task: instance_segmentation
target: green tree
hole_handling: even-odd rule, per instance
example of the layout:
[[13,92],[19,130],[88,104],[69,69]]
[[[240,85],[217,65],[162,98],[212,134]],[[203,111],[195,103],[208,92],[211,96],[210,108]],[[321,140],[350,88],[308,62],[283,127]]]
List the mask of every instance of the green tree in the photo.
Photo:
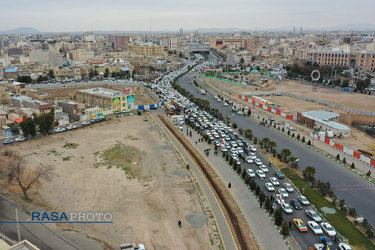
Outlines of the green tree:
[[274,216],[275,223],[278,227],[279,226],[282,224],[283,220],[282,210],[283,209],[280,208],[276,209]]
[[54,108],[52,108],[50,112],[38,115],[34,113],[33,115],[34,117],[34,121],[39,132],[45,135],[53,129],[54,121]]
[[316,169],[312,166],[307,166],[303,171],[303,175],[306,180],[310,181],[315,177],[316,173]]
[[55,79],[54,71],[51,69],[49,69],[49,71],[48,75],[49,79]]
[[281,234],[284,236],[288,236],[289,234],[289,227],[285,220],[283,220],[282,225]]
[[270,141],[271,140],[267,137],[266,137],[262,139],[260,143],[260,144],[262,148],[266,148],[266,149],[268,153],[268,145]]
[[256,184],[255,193],[258,197],[259,196],[261,191],[260,187]]
[[246,179],[245,178],[247,175],[245,167],[242,171],[241,175],[242,179]]
[[282,149],[280,153],[283,162],[287,162],[287,159],[290,155],[291,157],[291,151],[289,149],[285,148],[286,149]]
[[108,78],[109,76],[109,70],[110,69],[106,68],[103,76],[104,78]]
[[244,133],[245,138],[249,139],[247,140],[252,140],[253,136],[253,131],[250,129],[246,129]]
[[94,77],[94,71],[91,70],[89,73],[89,77],[90,79]]
[[22,122],[20,123],[20,127],[24,135],[24,137],[28,138],[29,136],[34,137],[36,134],[36,129],[34,121],[32,118],[28,117],[29,118],[24,118]]
[[273,152],[276,147],[277,147],[277,143],[273,141],[270,141],[268,144],[270,152]]
[[264,203],[262,202],[264,202],[266,197],[263,191],[261,191],[259,195],[259,198],[260,202]]
[[29,76],[18,76],[17,79],[18,82],[25,83],[30,83],[32,82],[32,78]]

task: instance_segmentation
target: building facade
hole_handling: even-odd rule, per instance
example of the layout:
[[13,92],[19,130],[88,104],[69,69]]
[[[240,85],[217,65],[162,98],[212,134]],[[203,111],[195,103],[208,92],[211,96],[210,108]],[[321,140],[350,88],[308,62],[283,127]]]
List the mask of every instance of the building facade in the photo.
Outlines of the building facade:
[[110,110],[112,112],[120,112],[129,110],[134,109],[135,105],[134,104],[134,95],[131,89],[126,89],[122,91],[108,89],[97,87],[98,88],[85,89],[77,91],[74,96],[75,101],[85,104],[86,107],[94,107],[98,106],[98,107]]
[[165,51],[165,47],[160,45],[129,45],[128,47],[129,51],[139,55],[146,55],[163,56],[167,56],[167,54]]

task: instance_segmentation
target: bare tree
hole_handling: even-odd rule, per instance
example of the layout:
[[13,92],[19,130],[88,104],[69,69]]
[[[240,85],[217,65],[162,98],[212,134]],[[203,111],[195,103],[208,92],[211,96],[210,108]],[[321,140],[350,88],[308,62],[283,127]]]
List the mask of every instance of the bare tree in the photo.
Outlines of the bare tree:
[[10,184],[14,180],[16,181],[22,190],[26,200],[30,200],[27,192],[31,189],[34,184],[39,183],[43,179],[49,180],[52,172],[52,166],[48,165],[41,165],[35,170],[26,169],[25,165],[21,158],[15,157],[13,161],[9,163],[7,171],[8,181]]

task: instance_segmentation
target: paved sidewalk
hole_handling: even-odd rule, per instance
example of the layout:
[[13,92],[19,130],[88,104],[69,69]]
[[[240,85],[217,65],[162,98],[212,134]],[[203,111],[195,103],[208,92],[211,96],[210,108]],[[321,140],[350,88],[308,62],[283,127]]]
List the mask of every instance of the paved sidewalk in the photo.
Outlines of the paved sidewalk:
[[[254,196],[243,183],[240,177],[235,174],[221,156],[213,156],[213,151],[212,149],[209,156],[205,158],[212,166],[221,180],[225,183],[231,183],[232,187],[230,190],[231,195],[232,195],[244,216],[249,226],[256,238],[261,249],[288,249],[288,248],[278,231],[264,210],[259,207],[259,203]],[[204,149],[210,148],[206,142],[199,142],[196,146],[199,151],[203,154]],[[194,146],[196,141],[201,137],[192,129],[192,138],[187,137]],[[186,125],[184,128],[184,132],[186,132]]]
[[191,170],[198,181],[209,202],[211,206],[211,209],[214,214],[216,222],[218,225],[220,234],[221,234],[223,242],[225,249],[230,250],[238,249],[237,248],[228,225],[225,217],[218,202],[209,185],[203,175],[188,154],[168,129],[167,130],[164,126],[156,116],[157,113],[151,113],[151,115],[154,120],[168,137],[176,147],[178,151],[182,154],[182,157],[186,160],[189,165]]

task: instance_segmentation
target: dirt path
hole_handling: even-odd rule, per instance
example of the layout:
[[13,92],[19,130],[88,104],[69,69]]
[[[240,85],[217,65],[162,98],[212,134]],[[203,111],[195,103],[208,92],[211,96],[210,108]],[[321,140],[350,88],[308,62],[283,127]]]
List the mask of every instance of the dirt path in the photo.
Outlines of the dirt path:
[[253,238],[249,228],[246,223],[239,209],[234,202],[228,191],[222,182],[218,180],[217,176],[215,172],[210,166],[207,162],[196,150],[186,138],[182,136],[172,124],[166,120],[164,116],[158,114],[158,117],[163,123],[183,145],[196,162],[199,167],[200,167],[206,178],[212,186],[212,188],[215,192],[218,199],[222,205],[223,210],[232,231],[238,247],[241,249],[259,249],[254,238]]

